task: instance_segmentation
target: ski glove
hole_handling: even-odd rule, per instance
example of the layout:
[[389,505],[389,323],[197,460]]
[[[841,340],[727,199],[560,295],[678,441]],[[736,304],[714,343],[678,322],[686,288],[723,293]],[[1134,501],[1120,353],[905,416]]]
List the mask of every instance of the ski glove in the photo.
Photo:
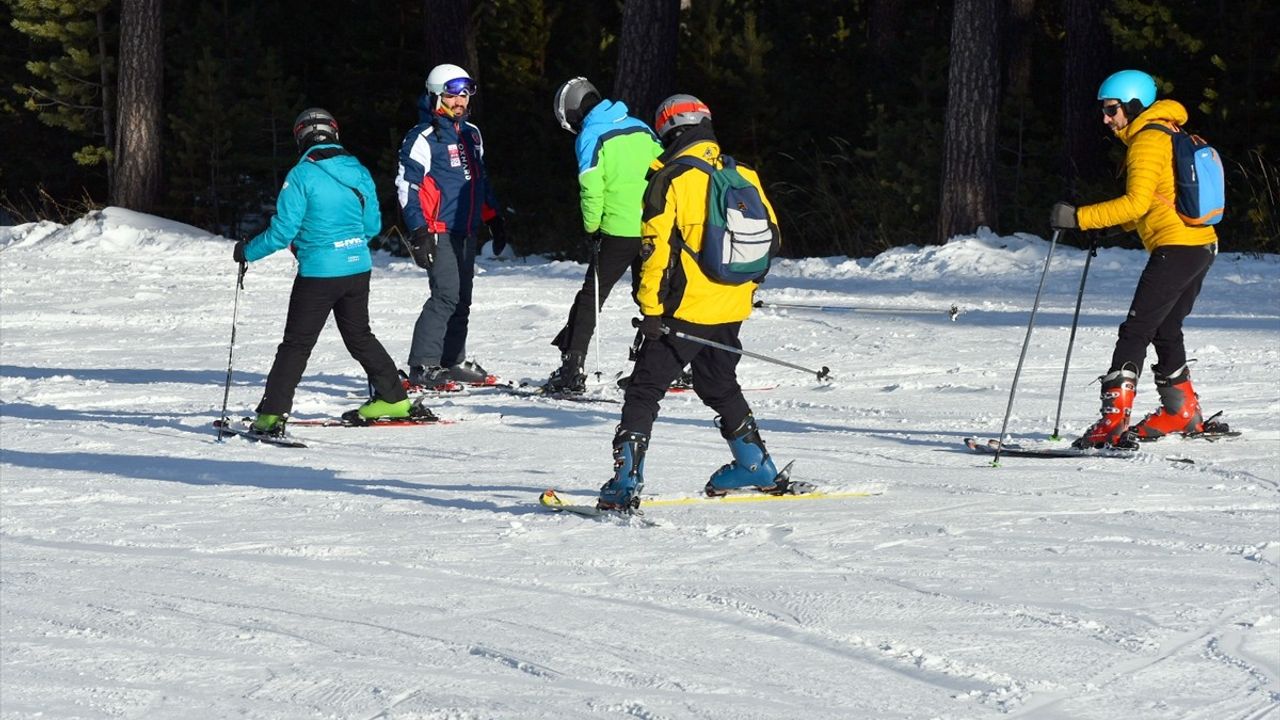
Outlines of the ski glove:
[[505,222],[500,214],[494,216],[487,224],[488,229],[492,243],[492,251],[495,256],[499,255],[504,251],[507,246],[507,237],[505,227]]
[[1065,202],[1058,202],[1052,207],[1050,218],[1050,225],[1054,230],[1075,229],[1079,228],[1076,213],[1076,208],[1072,205]]
[[235,244],[233,251],[233,260],[237,263],[246,263],[245,250],[248,241],[245,239],[240,239]]
[[426,226],[413,230],[407,242],[410,254],[416,264],[423,269],[431,270],[434,260],[434,256],[439,236],[429,231]]
[[657,340],[661,338],[664,330],[661,316],[645,315],[639,325],[639,329],[646,339],[651,340]]

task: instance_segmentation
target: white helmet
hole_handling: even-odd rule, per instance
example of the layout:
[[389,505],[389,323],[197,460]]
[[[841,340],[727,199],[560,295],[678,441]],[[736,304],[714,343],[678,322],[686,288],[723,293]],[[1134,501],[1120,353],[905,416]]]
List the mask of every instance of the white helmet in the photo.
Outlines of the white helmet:
[[464,69],[456,65],[450,64],[440,64],[433,68],[427,76],[425,84],[426,90],[430,93],[438,96],[445,93],[460,95],[473,95],[476,91],[476,83]]

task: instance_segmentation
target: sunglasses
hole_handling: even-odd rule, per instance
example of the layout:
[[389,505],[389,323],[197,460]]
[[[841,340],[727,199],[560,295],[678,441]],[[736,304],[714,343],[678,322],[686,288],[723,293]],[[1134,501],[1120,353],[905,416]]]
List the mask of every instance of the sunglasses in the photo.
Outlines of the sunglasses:
[[1101,105],[1101,111],[1108,117],[1115,117],[1117,113],[1121,110],[1122,106],[1120,103],[1117,103],[1108,105],[1106,104]]
[[458,96],[469,97],[474,95],[478,92],[478,88],[474,80],[467,78],[457,78],[444,83],[444,94],[454,96]]

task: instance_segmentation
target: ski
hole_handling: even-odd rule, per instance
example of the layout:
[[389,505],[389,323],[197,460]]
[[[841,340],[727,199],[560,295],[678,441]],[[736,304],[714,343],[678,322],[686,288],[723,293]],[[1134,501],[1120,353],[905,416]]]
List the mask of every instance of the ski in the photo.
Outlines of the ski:
[[290,419],[287,424],[308,427],[332,427],[355,428],[428,426],[453,424],[457,421],[441,419],[434,416],[430,418],[381,418],[369,421],[355,420],[344,417],[332,418],[304,419]]
[[306,448],[307,445],[288,436],[272,436],[251,431],[248,419],[242,420],[238,425],[226,418],[213,421],[213,426],[217,431],[219,440],[228,435],[235,435],[256,442],[289,448]]
[[296,420],[292,418],[289,422],[296,425],[314,427],[401,427],[427,425],[452,424],[453,421],[443,420],[423,404],[423,398],[418,398],[412,404],[409,416],[401,418],[391,418],[387,417],[372,419],[363,418],[357,410],[347,411],[338,418],[329,418]]
[[547,391],[541,386],[530,384],[524,384],[517,386],[505,386],[501,391],[511,395],[533,400],[546,400],[588,403],[598,403],[621,404],[621,398],[604,396],[599,394],[593,394],[589,391],[578,393],[580,392]]
[[[1059,448],[1037,447],[1029,447],[1005,442],[1002,448],[998,440],[992,439],[982,441],[975,438],[967,438],[963,441],[969,449],[980,454],[995,455],[998,449],[1001,457],[1019,457],[1049,459],[1082,458],[1132,459],[1143,455],[1137,449],[1109,448],[1100,448],[1080,449],[1072,447]],[[1195,464],[1191,458],[1165,457],[1169,462]]]
[[1093,449],[1030,447],[1009,443],[1001,444],[998,440],[992,439],[981,441],[975,438],[967,438],[963,441],[969,449],[981,454],[995,454],[998,450],[1000,455],[1008,457],[1069,458],[1093,457],[1126,459],[1135,457],[1136,449],[1105,448]]
[[[749,489],[713,496],[706,495],[669,497],[653,496],[641,496],[639,508],[634,514],[641,514],[643,508],[787,501],[812,500],[826,499],[830,500],[864,498],[882,495],[882,490],[827,491],[810,482],[790,479],[790,471],[793,463],[789,463],[779,474],[778,486],[768,491]],[[623,511],[598,509],[595,504],[579,503],[562,496],[555,489],[549,489],[541,493],[539,504],[555,512],[567,512],[588,517],[616,516],[623,517],[632,514]]]
[[615,521],[623,524],[636,525],[644,527],[652,527],[657,524],[646,518],[643,512],[637,509],[633,510],[610,510],[598,508],[594,503],[588,504],[577,504],[565,501],[552,489],[546,489],[539,498],[540,505],[554,512],[562,512],[584,517],[605,521]]

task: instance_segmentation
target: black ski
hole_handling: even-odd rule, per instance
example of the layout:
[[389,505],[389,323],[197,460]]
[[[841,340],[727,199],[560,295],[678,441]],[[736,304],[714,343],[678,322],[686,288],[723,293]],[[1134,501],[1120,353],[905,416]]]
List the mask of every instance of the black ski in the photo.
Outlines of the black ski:
[[1060,458],[1111,458],[1128,459],[1135,456],[1136,450],[1132,449],[1111,448],[1081,449],[1072,447],[1058,448],[1026,447],[1016,444],[1005,443],[1001,448],[999,441],[992,439],[984,441],[974,438],[967,438],[963,441],[969,449],[981,454],[995,455],[998,449],[1001,456],[1013,457]]
[[251,430],[248,419],[236,423],[225,418],[213,421],[213,426],[216,430],[220,440],[225,436],[234,435],[242,437],[252,441],[289,448],[307,448],[305,444],[286,435],[277,436],[259,433]]
[[[1083,449],[1071,447],[1059,448],[1035,447],[1025,447],[1017,444],[1005,443],[998,453],[1003,457],[1018,457],[1047,459],[1086,458],[1131,459],[1143,455],[1135,448],[1126,449],[1112,447]],[[982,441],[975,438],[967,438],[963,441],[969,449],[980,454],[995,455],[1000,446],[999,441],[992,439]],[[1169,456],[1163,459],[1174,463],[1195,464],[1193,459]]]

